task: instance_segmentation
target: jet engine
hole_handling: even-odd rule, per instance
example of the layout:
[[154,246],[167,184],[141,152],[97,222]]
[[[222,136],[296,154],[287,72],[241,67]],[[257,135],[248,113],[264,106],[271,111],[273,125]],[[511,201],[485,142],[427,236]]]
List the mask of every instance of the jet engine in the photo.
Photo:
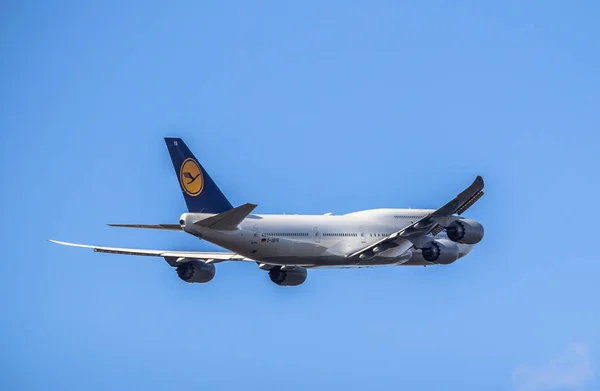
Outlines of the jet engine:
[[186,282],[193,283],[204,283],[208,282],[212,280],[216,272],[214,264],[208,264],[202,261],[198,260],[194,260],[187,262],[183,263],[176,268],[177,273],[180,279]]
[[471,245],[479,243],[482,239],[484,235],[484,230],[482,225],[474,220],[466,219],[461,219],[454,222],[448,227],[446,229],[447,237],[454,242]]
[[452,241],[444,239],[441,239],[430,242],[426,247],[421,249],[422,255],[425,260],[429,262],[440,264],[450,264],[457,260],[459,256],[459,249],[456,243]]
[[273,267],[269,272],[269,276],[272,281],[276,284],[280,286],[297,286],[303,283],[307,278],[307,271],[305,268],[297,267],[291,270],[287,270],[281,267]]

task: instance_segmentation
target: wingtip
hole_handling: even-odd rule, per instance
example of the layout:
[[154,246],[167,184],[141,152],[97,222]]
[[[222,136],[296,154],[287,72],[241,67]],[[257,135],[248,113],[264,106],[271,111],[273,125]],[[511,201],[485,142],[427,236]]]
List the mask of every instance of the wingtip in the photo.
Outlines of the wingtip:
[[475,184],[479,187],[483,188],[484,186],[484,180],[482,176],[480,175],[478,175],[475,180]]
[[54,240],[49,239],[50,242],[61,245],[65,246],[76,247],[80,247],[84,245],[74,244],[76,243],[66,242],[62,241]]

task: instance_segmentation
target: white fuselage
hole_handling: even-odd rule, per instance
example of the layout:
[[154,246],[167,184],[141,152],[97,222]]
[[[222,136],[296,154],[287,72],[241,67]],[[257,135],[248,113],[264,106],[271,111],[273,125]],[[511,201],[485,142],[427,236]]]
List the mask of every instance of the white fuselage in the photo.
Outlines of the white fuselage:
[[[185,213],[180,217],[184,231],[260,263],[275,265],[292,265],[308,267],[400,265],[426,265],[420,251],[415,248],[385,251],[370,259],[348,258],[347,256],[385,238],[431,213],[433,209],[373,209],[341,215],[250,215],[240,224],[239,229],[231,231],[216,231],[193,223],[207,216],[195,213]],[[461,258],[471,251],[472,245],[458,244]],[[436,239],[446,239],[444,232],[436,235]]]

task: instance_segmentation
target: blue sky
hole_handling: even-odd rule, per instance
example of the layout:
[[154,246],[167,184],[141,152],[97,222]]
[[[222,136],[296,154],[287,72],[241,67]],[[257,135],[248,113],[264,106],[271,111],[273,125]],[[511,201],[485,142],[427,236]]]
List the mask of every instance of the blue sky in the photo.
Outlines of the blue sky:
[[[597,389],[600,357],[600,316],[598,310],[600,259],[596,240],[600,113],[599,3],[590,1],[426,2],[273,1],[251,2],[51,2],[31,1],[0,4],[0,126],[3,138],[0,152],[3,261],[0,265],[0,390],[199,389],[353,389],[496,390]],[[467,213],[485,225],[486,237],[470,256],[448,267],[312,271],[306,284],[288,290],[276,286],[253,264],[220,264],[215,279],[207,285],[184,284],[162,260],[104,255],[49,244],[49,238],[92,244],[171,249],[216,249],[183,234],[110,229],[105,223],[173,223],[185,207],[164,143],[163,136],[182,136],[233,204],[255,202],[260,213],[342,213],[377,207],[438,207],[450,199],[480,173],[486,180],[486,196]]]

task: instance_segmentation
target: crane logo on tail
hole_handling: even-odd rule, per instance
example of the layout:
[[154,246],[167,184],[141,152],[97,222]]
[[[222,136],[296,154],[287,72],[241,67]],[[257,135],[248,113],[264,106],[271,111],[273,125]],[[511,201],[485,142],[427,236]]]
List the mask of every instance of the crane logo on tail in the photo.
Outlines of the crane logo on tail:
[[202,192],[204,184],[204,180],[201,169],[199,165],[195,160],[191,158],[187,158],[182,164],[180,169],[179,176],[180,181],[182,189],[190,196],[197,196]]

